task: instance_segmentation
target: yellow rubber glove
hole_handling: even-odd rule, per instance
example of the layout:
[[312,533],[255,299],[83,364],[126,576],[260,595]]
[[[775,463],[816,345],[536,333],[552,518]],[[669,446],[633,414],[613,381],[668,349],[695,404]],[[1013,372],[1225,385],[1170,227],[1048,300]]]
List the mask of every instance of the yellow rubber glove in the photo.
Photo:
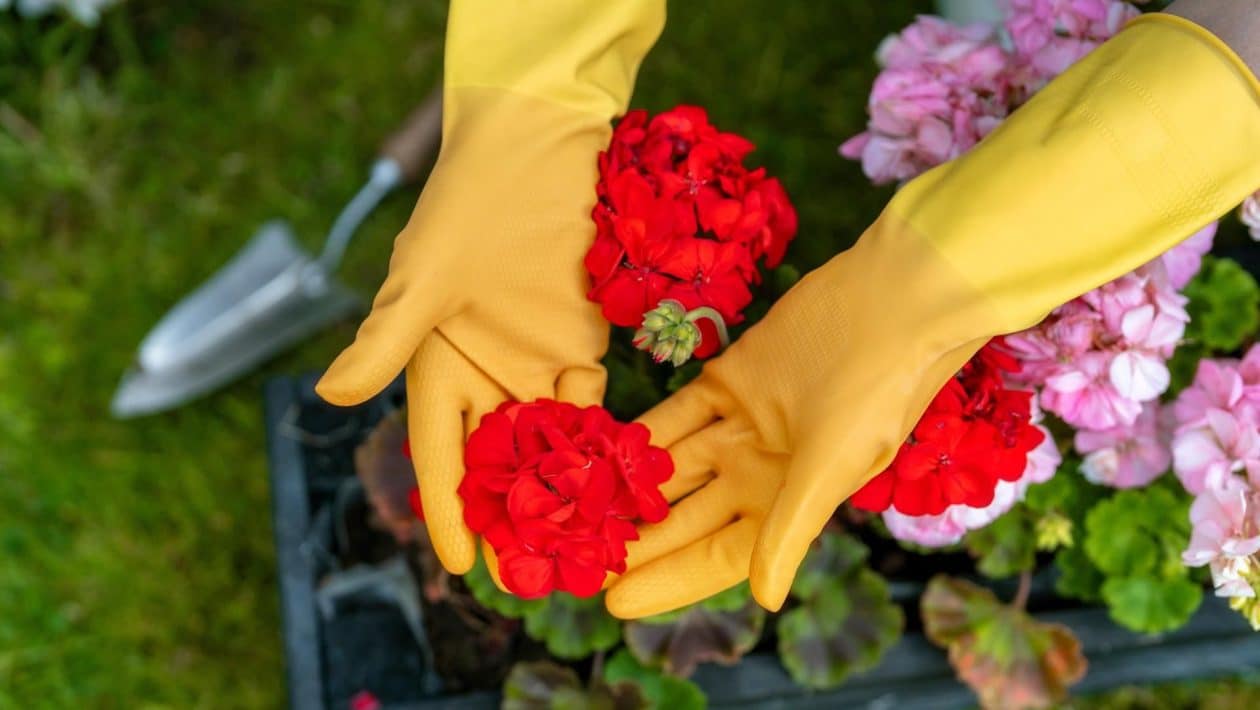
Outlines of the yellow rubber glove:
[[658,445],[670,447],[678,471],[665,492],[676,504],[665,522],[641,530],[642,539],[630,547],[629,571],[613,583],[606,600],[611,613],[626,618],[654,614],[697,601],[750,577],[754,597],[771,611],[781,606],[808,547],[841,502],[886,467],[937,391],[990,337],[1032,326],[1059,305],[1145,263],[1235,206],[1260,184],[1260,87],[1232,52],[1198,25],[1165,15],[1146,15],[1046,87],[970,153],[908,183],[855,245],[803,279],[728,351],[707,365],[699,378],[643,417]]
[[355,405],[377,394],[406,366],[409,435],[428,527],[438,558],[451,573],[465,573],[476,560],[476,539],[464,524],[457,488],[464,472],[463,445],[482,415],[506,399],[556,398],[586,404],[601,402],[606,378],[600,360],[607,347],[608,327],[597,306],[587,300],[583,257],[592,242],[598,152],[609,144],[611,118],[625,111],[639,63],[664,27],[664,0],[621,0],[602,4],[583,0],[452,0],[448,23],[444,85],[443,141],[439,158],[408,224],[397,237],[387,277],[353,343],[335,361],[315,388],[323,398],[337,405]]

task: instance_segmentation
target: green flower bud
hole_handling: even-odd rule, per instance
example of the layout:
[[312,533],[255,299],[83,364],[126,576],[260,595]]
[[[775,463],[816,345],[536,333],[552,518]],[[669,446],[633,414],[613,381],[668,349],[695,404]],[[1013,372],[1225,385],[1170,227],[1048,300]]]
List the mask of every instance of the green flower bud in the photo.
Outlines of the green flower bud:
[[1049,512],[1037,520],[1035,526],[1035,538],[1037,550],[1051,551],[1061,547],[1071,547],[1073,543],[1073,524],[1070,519],[1057,512]]
[[657,363],[668,361],[677,367],[688,361],[702,340],[702,334],[695,322],[701,318],[713,319],[723,346],[728,342],[724,323],[719,313],[712,308],[702,307],[688,312],[680,302],[670,299],[664,299],[653,309],[645,313],[642,326],[636,331],[633,342],[638,349],[650,352]]
[[1231,608],[1240,613],[1250,624],[1253,630],[1260,631],[1260,601],[1255,597],[1231,597],[1230,602]]

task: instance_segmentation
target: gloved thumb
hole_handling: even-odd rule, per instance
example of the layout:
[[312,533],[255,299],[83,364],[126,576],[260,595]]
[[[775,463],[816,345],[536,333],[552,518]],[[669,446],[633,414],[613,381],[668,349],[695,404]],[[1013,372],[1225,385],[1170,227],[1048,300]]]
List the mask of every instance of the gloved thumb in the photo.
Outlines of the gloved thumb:
[[[750,561],[750,582],[753,595],[762,606],[773,611],[783,606],[798,569],[815,538],[819,535],[839,505],[890,464],[908,434],[942,386],[988,341],[987,336],[960,344],[923,368],[895,368],[889,371],[844,374],[846,385],[819,388],[827,394],[817,399],[805,420],[813,423],[792,457],[785,481],[761,529]],[[857,416],[855,402],[863,403]],[[866,397],[855,397],[854,392],[864,392]]]

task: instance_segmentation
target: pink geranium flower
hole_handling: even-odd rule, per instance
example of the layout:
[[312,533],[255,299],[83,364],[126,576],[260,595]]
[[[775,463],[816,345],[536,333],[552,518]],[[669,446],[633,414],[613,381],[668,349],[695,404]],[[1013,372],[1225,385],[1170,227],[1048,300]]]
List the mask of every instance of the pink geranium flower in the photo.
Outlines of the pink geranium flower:
[[1085,456],[1081,469],[1086,478],[1095,483],[1116,488],[1131,488],[1147,485],[1168,470],[1171,463],[1171,455],[1166,437],[1161,430],[1158,404],[1149,401],[1132,425],[1122,425],[1101,431],[1079,430],[1075,433],[1074,445],[1077,451]]
[[1246,198],[1241,209],[1241,218],[1244,224],[1248,227],[1251,238],[1260,242],[1260,191]]
[[1065,70],[1119,30],[1126,22],[1139,14],[1138,10],[1128,3],[1115,0],[1007,0],[1008,8],[1006,27],[1011,37],[1017,57],[1028,67],[1029,90],[1034,90]]
[[861,161],[865,173],[877,184],[906,180],[964,153],[997,126],[1009,111],[1012,82],[1008,74],[1009,61],[992,28],[982,24],[961,27],[935,17],[922,16],[902,32],[885,40],[877,55],[883,69],[874,84],[868,104],[869,120],[867,130],[845,142],[839,150],[844,157]]
[[1214,221],[1164,254],[1160,258],[1167,272],[1171,286],[1175,289],[1183,289],[1200,270],[1203,256],[1211,250],[1219,223]]
[[1173,442],[1173,467],[1184,487],[1193,494],[1198,495],[1210,488],[1219,487],[1235,473],[1245,472],[1260,481],[1260,433],[1249,417],[1241,417],[1229,411],[1212,408],[1205,412],[1203,425],[1181,430],[1175,436]]
[[1243,399],[1244,382],[1236,363],[1226,360],[1205,359],[1200,361],[1192,384],[1182,391],[1173,405],[1173,410],[1179,430],[1203,426],[1207,423],[1206,415],[1210,409],[1233,411]]
[[1256,597],[1255,591],[1247,579],[1255,564],[1254,554],[1260,550],[1260,524],[1254,491],[1239,479],[1231,478],[1218,487],[1207,490],[1197,497],[1191,507],[1190,516],[1193,529],[1189,545],[1183,554],[1183,562],[1189,566],[1210,565],[1216,594],[1223,597]]
[[1046,379],[1039,403],[1047,410],[1056,414],[1075,427],[1100,430],[1131,424],[1141,412],[1143,404],[1117,391],[1111,380],[1111,353],[1094,351],[1085,353],[1066,363],[1062,363],[1055,373]]

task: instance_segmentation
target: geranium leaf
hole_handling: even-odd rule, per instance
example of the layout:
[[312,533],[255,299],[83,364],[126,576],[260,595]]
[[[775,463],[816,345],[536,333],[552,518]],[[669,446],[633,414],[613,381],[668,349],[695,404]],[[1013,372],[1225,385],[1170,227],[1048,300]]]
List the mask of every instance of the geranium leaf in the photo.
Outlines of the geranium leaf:
[[403,453],[403,444],[407,437],[407,430],[402,410],[396,410],[383,417],[354,452],[355,469],[379,521],[401,544],[413,540],[419,523],[408,502],[409,493],[417,486],[413,464]]
[[1065,626],[1037,622],[1022,610],[1003,604],[988,590],[962,580],[939,575],[930,581],[921,601],[921,613],[928,638],[948,650],[949,659],[960,679],[977,693],[982,707],[987,709],[1046,708],[1066,698],[1066,688],[1083,677],[1086,666],[1078,641]]
[[1060,549],[1055,556],[1055,565],[1060,574],[1055,582],[1056,592],[1063,596],[1089,602],[1101,602],[1101,587],[1105,578],[1085,553],[1081,545],[1077,545]]
[[660,400],[661,394],[648,365],[650,358],[636,350],[611,346],[608,353],[602,360],[608,374],[605,404],[609,411],[620,421],[630,421],[647,410]]
[[[733,664],[753,647],[760,638],[766,615],[765,611],[750,598],[745,589],[742,595],[725,593],[715,602],[702,602],[686,608],[680,613],[627,622],[624,629],[625,643],[638,661],[647,666],[661,669],[672,675],[688,677],[700,663],[709,662]],[[739,605],[730,610],[731,601]]]
[[664,674],[660,671],[641,665],[627,649],[618,650],[604,666],[604,677],[608,682],[631,681],[637,684],[648,702],[648,707],[654,710],[704,710],[707,706],[707,699],[703,691],[694,682]]
[[1079,471],[1081,460],[1073,455],[1067,455],[1054,477],[1045,483],[1035,484],[1029,487],[1024,502],[1028,509],[1040,514],[1056,513],[1069,518],[1078,526],[1083,525],[1085,516],[1094,505],[1108,495],[1109,489],[1089,482]]
[[865,671],[874,666],[899,637],[903,623],[902,610],[889,600],[886,582],[873,572],[864,568],[847,580],[834,580],[821,586],[810,600],[780,616],[777,626],[780,658],[796,682],[807,687],[823,689],[837,686],[852,673]]
[[1188,542],[1189,533],[1188,512],[1189,498],[1181,493],[1175,493],[1166,485],[1155,485],[1142,489],[1121,491],[1111,498],[1096,505],[1088,514],[1085,521],[1086,535],[1084,548],[1091,561],[1107,576],[1119,577],[1148,575],[1166,572],[1180,575],[1185,570],[1180,561],[1180,553]]
[[508,618],[521,618],[531,611],[546,606],[547,599],[534,599],[526,600],[503,591],[494,583],[483,559],[479,557],[470,571],[463,576],[463,580],[474,598],[478,603]]
[[977,569],[986,576],[993,578],[1008,577],[1033,568],[1035,562],[1036,540],[1033,521],[1022,506],[1017,506],[989,525],[970,532],[964,537],[964,543],[969,553],[977,558]]
[[843,577],[859,570],[869,554],[869,550],[853,536],[828,531],[823,533],[814,543],[805,559],[798,570],[791,591],[792,595],[799,599],[810,599],[830,580]]
[[506,710],[640,710],[650,706],[637,684],[627,681],[609,683],[601,679],[592,679],[590,686],[583,686],[574,670],[548,661],[518,663],[512,668],[504,685],[502,708]]
[[1185,624],[1198,608],[1202,598],[1202,588],[1188,578],[1161,579],[1146,577],[1119,577],[1107,579],[1102,586],[1102,595],[1109,607],[1111,617],[1119,624],[1139,632],[1156,633],[1175,629]]
[[1186,329],[1185,337],[1188,341],[1201,343],[1209,349],[1222,354],[1237,350],[1246,340],[1255,335],[1260,323],[1260,288],[1253,277],[1232,259],[1206,256],[1200,271],[1185,288],[1184,293],[1190,299],[1187,309],[1191,319]]
[[527,609],[524,614],[525,629],[528,635],[544,643],[551,654],[559,658],[568,659],[583,658],[595,652],[610,649],[621,640],[621,623],[606,611],[602,594],[587,598],[580,598],[564,592],[555,592],[543,599],[541,604]]
[[679,367],[675,368],[666,383],[666,390],[671,393],[676,392],[700,374],[703,365],[703,361],[697,360],[692,360]]
[[1177,347],[1168,363],[1170,374],[1170,385],[1164,396],[1164,401],[1174,401],[1186,387],[1192,384],[1201,360],[1210,356],[1209,350],[1200,343],[1194,343],[1184,342]]
[[798,571],[791,592],[801,605],[781,615],[777,623],[780,659],[796,682],[807,687],[828,688],[838,685],[851,673],[860,672],[874,666],[899,637],[904,621],[901,609],[891,601],[886,581],[863,564],[870,551],[852,536],[826,530],[815,542]]

